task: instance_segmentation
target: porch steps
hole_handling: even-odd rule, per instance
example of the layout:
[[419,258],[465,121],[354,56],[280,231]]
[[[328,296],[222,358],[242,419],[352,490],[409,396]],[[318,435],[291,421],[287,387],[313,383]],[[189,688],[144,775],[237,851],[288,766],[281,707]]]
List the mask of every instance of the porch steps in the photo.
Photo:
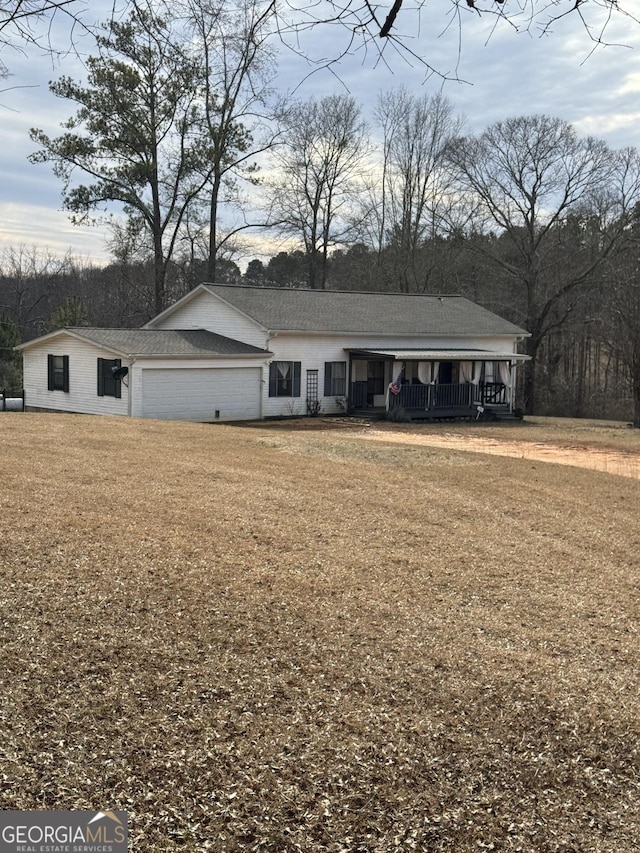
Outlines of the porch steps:
[[371,421],[379,421],[385,419],[385,410],[377,410],[369,408],[370,409],[355,409],[349,411],[349,415],[352,417],[365,419]]
[[493,418],[497,421],[504,422],[520,422],[522,419],[522,417],[517,415],[512,412],[494,412],[495,418]]

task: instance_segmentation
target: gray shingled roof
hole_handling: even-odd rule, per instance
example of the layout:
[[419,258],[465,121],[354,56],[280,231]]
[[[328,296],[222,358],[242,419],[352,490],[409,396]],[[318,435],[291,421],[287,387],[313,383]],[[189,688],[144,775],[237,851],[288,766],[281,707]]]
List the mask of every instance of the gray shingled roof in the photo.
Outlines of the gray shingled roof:
[[217,355],[226,356],[256,354],[269,354],[268,351],[201,329],[197,330],[181,330],[109,329],[80,327],[67,330],[102,347],[130,356],[212,356]]
[[369,292],[354,292],[212,284],[206,284],[205,288],[240,310],[270,331],[290,331],[363,333],[441,335],[527,335],[526,331],[463,297]]

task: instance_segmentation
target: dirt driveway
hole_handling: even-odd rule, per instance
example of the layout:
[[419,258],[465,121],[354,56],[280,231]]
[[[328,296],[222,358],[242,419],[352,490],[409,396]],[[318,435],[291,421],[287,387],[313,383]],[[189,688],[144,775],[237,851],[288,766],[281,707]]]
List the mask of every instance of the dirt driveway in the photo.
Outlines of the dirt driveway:
[[640,480],[640,454],[626,451],[618,451],[607,448],[588,446],[566,446],[526,441],[508,440],[502,438],[482,437],[454,432],[445,432],[437,434],[406,430],[400,432],[381,426],[372,425],[361,433],[366,440],[399,443],[417,446],[429,446],[459,450],[469,452],[492,454],[591,469]]
[[355,438],[375,442],[383,442],[413,446],[427,446],[476,453],[490,454],[595,470],[634,479],[640,479],[640,430],[631,429],[628,422],[529,416],[517,424],[479,424],[464,422],[449,427],[442,423],[416,423],[412,424],[365,421],[361,419],[336,417],[311,418],[257,423],[253,425],[262,429],[324,432],[340,431],[349,433]]

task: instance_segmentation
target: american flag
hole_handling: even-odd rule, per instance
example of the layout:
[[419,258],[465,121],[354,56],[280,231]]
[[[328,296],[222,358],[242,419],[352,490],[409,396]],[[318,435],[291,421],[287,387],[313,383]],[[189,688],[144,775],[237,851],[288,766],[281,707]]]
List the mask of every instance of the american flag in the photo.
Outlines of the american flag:
[[395,380],[394,380],[390,386],[390,391],[395,395],[399,395],[401,388],[401,374],[399,374]]

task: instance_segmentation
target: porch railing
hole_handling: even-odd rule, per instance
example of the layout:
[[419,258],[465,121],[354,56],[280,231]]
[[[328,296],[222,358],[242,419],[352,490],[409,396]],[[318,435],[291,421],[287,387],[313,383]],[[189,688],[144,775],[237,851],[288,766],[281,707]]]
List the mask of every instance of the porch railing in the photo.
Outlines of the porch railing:
[[[389,409],[403,408],[408,410],[453,409],[467,409],[477,405],[490,406],[503,406],[508,404],[507,389],[503,383],[493,383],[473,384],[406,384],[401,386],[398,394],[389,393]],[[367,408],[367,382],[353,382],[351,386],[351,408]]]
[[351,383],[351,387],[350,404],[352,408],[359,409],[363,409],[367,407],[367,388],[368,384],[367,381],[356,381]]
[[486,382],[479,385],[481,394],[480,401],[483,405],[491,406],[492,405],[505,405],[508,403],[507,388],[502,382]]
[[440,384],[428,385],[417,384],[413,385],[401,385],[400,393],[395,395],[390,393],[389,398],[389,408],[420,409],[424,410],[437,409],[447,409],[470,408],[474,402],[473,398],[474,386],[465,384]]

